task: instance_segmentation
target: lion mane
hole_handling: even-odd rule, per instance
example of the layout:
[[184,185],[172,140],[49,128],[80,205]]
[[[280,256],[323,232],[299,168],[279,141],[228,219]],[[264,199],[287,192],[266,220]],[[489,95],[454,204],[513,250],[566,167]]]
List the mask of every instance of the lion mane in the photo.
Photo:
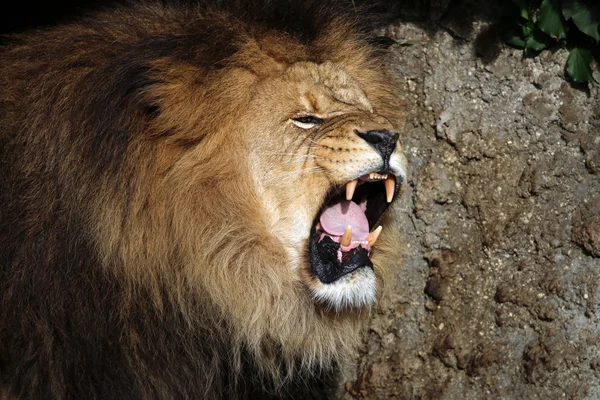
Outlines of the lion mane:
[[357,161],[376,171],[383,156],[385,168],[396,171],[396,197],[402,191],[406,161],[391,132],[399,130],[403,112],[384,66],[383,52],[368,43],[352,8],[318,1],[282,1],[268,10],[258,3],[232,1],[209,5],[167,5],[155,2],[110,9],[62,26],[5,37],[0,54],[0,366],[0,386],[9,398],[99,399],[241,398],[252,381],[274,390],[297,375],[332,366],[360,342],[360,328],[397,257],[399,245],[388,212],[381,219],[387,227],[373,251],[373,268],[362,267],[340,279],[321,255],[310,255],[308,241],[329,190],[355,178],[347,173]]

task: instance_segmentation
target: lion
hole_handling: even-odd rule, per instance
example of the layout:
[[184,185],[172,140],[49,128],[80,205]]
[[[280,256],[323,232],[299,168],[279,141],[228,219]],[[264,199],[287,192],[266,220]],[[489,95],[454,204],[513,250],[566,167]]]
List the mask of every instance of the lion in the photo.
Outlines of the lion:
[[351,6],[314,1],[255,4],[231,1],[207,5],[147,3],[115,7],[64,25],[5,37],[0,57],[0,388],[7,398],[69,399],[243,398],[257,385],[273,394],[297,377],[333,366],[360,343],[362,325],[380,296],[401,249],[392,213],[388,211],[406,187],[407,160],[399,138],[405,114],[381,50],[370,43]]

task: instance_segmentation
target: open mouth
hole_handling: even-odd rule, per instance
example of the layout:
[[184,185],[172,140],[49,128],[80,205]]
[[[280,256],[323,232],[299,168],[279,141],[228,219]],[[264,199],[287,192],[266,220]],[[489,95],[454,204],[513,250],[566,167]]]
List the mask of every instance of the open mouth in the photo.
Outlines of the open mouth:
[[335,187],[329,192],[321,209],[314,220],[311,230],[309,249],[312,270],[322,283],[332,283],[360,268],[365,267],[373,268],[370,255],[382,229],[378,222],[395,197],[402,182],[398,182],[394,174],[371,172],[349,182],[342,186]]

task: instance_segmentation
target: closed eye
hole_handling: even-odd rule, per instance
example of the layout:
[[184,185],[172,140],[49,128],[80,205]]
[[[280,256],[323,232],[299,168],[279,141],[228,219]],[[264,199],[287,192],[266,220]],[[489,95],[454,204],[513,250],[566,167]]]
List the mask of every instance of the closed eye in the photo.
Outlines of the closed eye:
[[314,116],[302,116],[304,117],[300,117],[289,119],[292,123],[300,128],[305,129],[309,129],[322,124],[326,121],[324,119]]

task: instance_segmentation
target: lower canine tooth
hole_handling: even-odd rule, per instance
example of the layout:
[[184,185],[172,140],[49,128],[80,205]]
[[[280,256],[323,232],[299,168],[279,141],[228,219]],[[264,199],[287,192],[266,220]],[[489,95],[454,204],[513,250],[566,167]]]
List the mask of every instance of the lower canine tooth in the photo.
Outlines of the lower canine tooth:
[[384,182],[386,191],[386,198],[388,203],[391,203],[393,199],[395,188],[395,178],[392,176],[388,176],[385,180]]
[[352,229],[350,225],[348,225],[344,234],[340,237],[340,241],[339,243],[344,246],[349,246],[351,243]]
[[373,247],[379,236],[382,230],[382,226],[380,226],[377,228],[367,236],[366,241],[371,245],[369,246]]
[[354,192],[357,186],[358,180],[356,179],[351,181],[346,184],[346,200],[351,201],[354,194]]

